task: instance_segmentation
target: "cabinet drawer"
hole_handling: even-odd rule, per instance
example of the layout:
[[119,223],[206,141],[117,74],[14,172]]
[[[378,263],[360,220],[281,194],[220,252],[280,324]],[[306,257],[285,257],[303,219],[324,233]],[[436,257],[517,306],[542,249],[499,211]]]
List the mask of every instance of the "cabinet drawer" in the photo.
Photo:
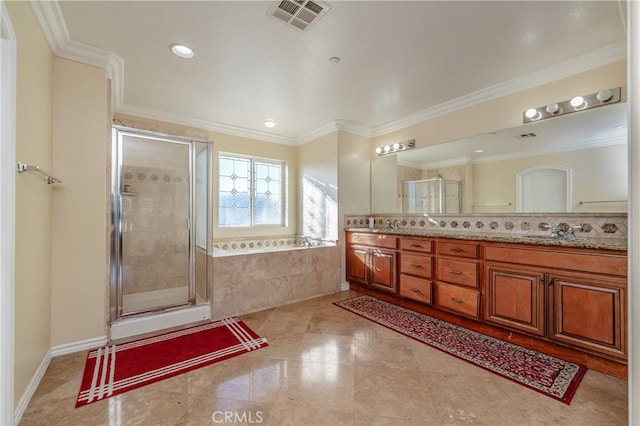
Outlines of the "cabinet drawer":
[[473,287],[478,287],[478,263],[471,261],[464,261],[439,258],[437,261],[437,272],[438,280]]
[[403,253],[401,255],[401,263],[400,272],[403,273],[415,275],[426,278],[432,278],[432,258],[431,256]]
[[442,255],[463,257],[468,258],[478,258],[479,248],[478,244],[468,243],[450,242],[438,241],[438,254]]
[[572,252],[548,249],[521,248],[515,245],[511,247],[487,245],[485,248],[485,256],[486,260],[496,261],[536,266],[543,266],[546,268],[555,268],[622,276],[627,276],[627,258],[626,253],[621,255],[615,254],[605,254],[580,252],[576,250]]
[[479,300],[480,296],[478,292],[443,283],[438,283],[437,296],[437,304],[441,307],[469,316],[474,318],[478,318],[479,310]]
[[351,244],[365,245],[378,247],[396,249],[397,247],[397,237],[389,235],[379,234],[353,233],[349,235]]
[[429,240],[413,238],[402,238],[400,244],[402,250],[406,250],[424,252],[429,252],[429,253],[433,251],[433,241]]
[[410,276],[404,274],[400,276],[400,295],[404,297],[424,303],[431,304],[432,300],[431,291],[432,284],[431,281]]

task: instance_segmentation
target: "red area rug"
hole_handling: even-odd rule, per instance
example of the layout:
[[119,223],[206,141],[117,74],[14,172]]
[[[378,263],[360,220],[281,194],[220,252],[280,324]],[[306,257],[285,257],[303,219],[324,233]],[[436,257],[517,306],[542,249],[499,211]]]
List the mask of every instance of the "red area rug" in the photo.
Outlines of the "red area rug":
[[235,317],[120,344],[114,344],[91,351],[88,354],[80,389],[76,405],[78,407],[116,395],[226,359],[251,351],[268,346],[266,339],[260,337],[240,320]]
[[565,403],[569,404],[587,370],[586,367],[572,363],[481,334],[369,296],[361,296],[334,304],[338,306],[414,339],[464,360]]

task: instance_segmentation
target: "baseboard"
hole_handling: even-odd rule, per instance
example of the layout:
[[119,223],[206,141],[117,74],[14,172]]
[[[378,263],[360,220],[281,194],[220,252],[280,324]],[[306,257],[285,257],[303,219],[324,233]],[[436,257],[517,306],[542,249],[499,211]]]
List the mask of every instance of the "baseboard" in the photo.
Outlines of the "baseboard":
[[202,305],[192,306],[187,308],[169,311],[165,312],[118,320],[112,323],[110,327],[110,336],[112,340],[124,338],[164,329],[188,324],[200,321],[211,319],[211,308],[208,303]]
[[19,401],[14,411],[14,419],[16,426],[20,421],[22,416],[39,385],[53,357],[59,356],[82,351],[104,346],[107,342],[107,336],[102,336],[77,342],[56,346],[49,349],[46,353]]
[[82,341],[66,344],[55,346],[51,348],[52,356],[54,357],[68,354],[92,349],[97,348],[103,346],[107,344],[108,340],[106,336],[97,337],[89,339]]
[[341,291],[346,291],[350,289],[350,285],[349,282],[342,282],[340,287]]
[[14,411],[14,420],[16,425],[18,425],[31,399],[38,387],[49,365],[52,358],[52,350],[49,349],[35,372],[30,382],[21,397]]

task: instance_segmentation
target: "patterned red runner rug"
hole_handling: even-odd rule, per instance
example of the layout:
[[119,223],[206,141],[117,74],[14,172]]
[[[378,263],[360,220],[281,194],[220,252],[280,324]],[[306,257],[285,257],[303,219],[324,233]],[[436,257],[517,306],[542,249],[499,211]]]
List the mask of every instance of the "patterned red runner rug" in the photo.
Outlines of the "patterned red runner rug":
[[586,367],[575,364],[481,334],[369,296],[361,296],[334,304],[338,306],[414,339],[535,390],[550,397],[569,404],[587,370]]
[[120,344],[114,344],[94,350],[88,353],[76,407],[82,406],[106,398],[202,367],[251,351],[268,346],[266,339],[260,337],[240,320],[235,317]]

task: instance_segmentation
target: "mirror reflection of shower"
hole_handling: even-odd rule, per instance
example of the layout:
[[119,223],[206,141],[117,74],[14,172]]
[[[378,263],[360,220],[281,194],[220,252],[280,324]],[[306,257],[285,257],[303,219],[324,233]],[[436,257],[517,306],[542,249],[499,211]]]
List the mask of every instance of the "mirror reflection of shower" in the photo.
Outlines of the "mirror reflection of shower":
[[442,179],[442,178],[416,180],[403,182],[402,187],[402,213],[431,213],[435,214],[454,213],[461,213],[462,207],[462,190],[460,181]]
[[123,128],[114,128],[112,192],[112,217],[111,320],[134,315],[196,305],[208,302],[207,269],[206,259],[210,244],[209,220],[210,210],[211,144]]

